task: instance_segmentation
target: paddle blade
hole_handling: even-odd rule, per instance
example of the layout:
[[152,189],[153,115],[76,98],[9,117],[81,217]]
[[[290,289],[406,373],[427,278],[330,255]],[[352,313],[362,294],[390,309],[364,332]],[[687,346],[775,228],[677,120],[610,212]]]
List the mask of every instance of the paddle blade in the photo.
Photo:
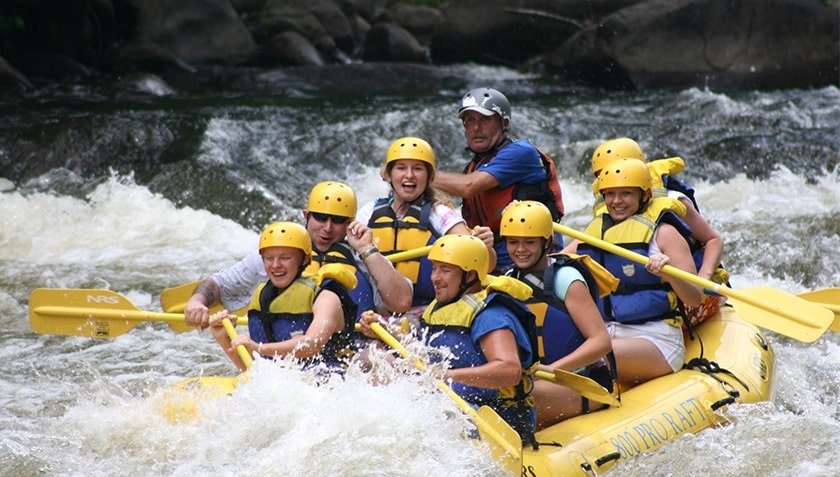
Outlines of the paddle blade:
[[[37,333],[100,338],[108,338],[122,334],[133,328],[138,322],[134,320],[109,318],[105,319],[96,315],[95,311],[101,309],[115,311],[139,311],[128,299],[117,293],[109,290],[69,289],[55,289],[39,288],[31,291],[29,303],[30,327]],[[88,310],[88,312],[75,313],[80,310]]]
[[[521,452],[512,452],[508,450],[503,446],[497,445],[498,441],[517,443],[522,441],[519,435],[502,417],[491,408],[485,405],[480,407],[476,412],[477,421],[483,423],[478,428],[483,441],[488,442],[492,457],[513,475],[521,475],[522,471],[522,459]],[[499,437],[482,435],[490,429]]]
[[538,371],[534,374],[537,378],[547,380],[569,388],[577,392],[588,399],[616,407],[620,407],[621,403],[605,388],[595,381],[590,378],[560,369],[556,369],[553,374],[548,372]]
[[160,297],[160,301],[163,311],[166,312],[179,313],[184,311],[187,301],[201,281],[196,281],[189,283],[180,285],[162,290]]
[[[487,443],[494,458],[515,475],[520,475],[521,471],[522,455],[521,436],[489,406],[483,406],[477,411],[442,380],[438,380],[437,385],[462,411],[470,417],[477,428],[482,441]],[[408,350],[379,323],[373,322],[370,326],[379,338],[405,358],[409,356]],[[426,367],[423,361],[415,357],[413,361],[418,370],[423,371]]]
[[828,309],[832,311],[834,315],[834,319],[829,329],[834,332],[840,332],[840,288],[836,287],[832,287],[801,293],[797,295],[799,297]]
[[155,406],[158,412],[173,424],[185,423],[198,419],[200,403],[214,400],[226,395],[232,394],[239,382],[241,375],[236,377],[229,377],[209,376],[188,378],[167,388],[156,398],[159,402]]
[[740,290],[736,293],[728,294],[730,302],[741,317],[754,324],[761,327],[806,343],[814,342],[823,334],[834,319],[834,315],[830,310],[791,294],[778,289],[766,286],[759,286]]
[[[164,312],[173,313],[183,313],[186,305],[187,301],[201,281],[196,281],[191,283],[185,284],[170,288],[165,289],[160,296],[160,303]],[[185,323],[170,323],[169,325],[172,330],[178,332],[183,332],[195,329],[195,327],[190,326]]]

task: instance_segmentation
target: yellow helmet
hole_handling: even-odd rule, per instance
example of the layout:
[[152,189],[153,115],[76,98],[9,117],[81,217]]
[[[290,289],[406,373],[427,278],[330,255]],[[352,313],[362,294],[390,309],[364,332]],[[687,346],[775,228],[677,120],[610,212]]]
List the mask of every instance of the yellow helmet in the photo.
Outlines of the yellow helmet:
[[311,259],[312,243],[310,236],[305,227],[299,224],[292,222],[275,222],[268,226],[261,234],[259,244],[259,251],[262,252],[265,248],[272,247],[287,247],[299,249],[304,252],[304,256],[303,265],[308,264]]
[[433,244],[431,250],[428,255],[428,259],[458,266],[466,272],[473,270],[477,272],[479,280],[483,282],[486,277],[489,264],[489,253],[483,241],[474,236],[454,234],[446,234],[437,239]]
[[610,163],[615,160],[627,158],[634,158],[645,162],[646,158],[641,148],[637,142],[629,138],[624,137],[609,140],[601,144],[595,151],[592,156],[592,174],[597,177],[602,170]]
[[355,193],[351,187],[345,184],[334,181],[326,181],[317,184],[313,187],[309,195],[307,209],[308,212],[312,212],[352,218],[356,215],[357,202]]
[[421,161],[430,165],[433,170],[436,166],[435,156],[433,149],[428,142],[420,138],[414,137],[403,137],[391,143],[386,154],[385,166],[394,161],[402,159],[411,159]]
[[631,158],[627,158],[611,162],[602,171],[596,180],[598,192],[602,193],[604,189],[619,187],[638,187],[646,191],[652,190],[652,181],[646,164],[639,159]]
[[521,237],[541,237],[549,240],[553,235],[553,223],[551,213],[545,205],[537,201],[528,200],[516,202],[507,207],[502,216],[500,230],[500,236],[504,237],[508,236]]

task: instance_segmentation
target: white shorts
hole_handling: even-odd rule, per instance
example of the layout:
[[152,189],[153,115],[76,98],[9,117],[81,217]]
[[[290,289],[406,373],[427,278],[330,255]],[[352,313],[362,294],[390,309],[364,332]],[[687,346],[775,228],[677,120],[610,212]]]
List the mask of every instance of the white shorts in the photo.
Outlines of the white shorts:
[[675,372],[683,367],[686,352],[682,328],[673,326],[663,321],[652,321],[639,324],[624,324],[616,322],[607,322],[606,325],[611,338],[640,338],[648,340],[659,350]]

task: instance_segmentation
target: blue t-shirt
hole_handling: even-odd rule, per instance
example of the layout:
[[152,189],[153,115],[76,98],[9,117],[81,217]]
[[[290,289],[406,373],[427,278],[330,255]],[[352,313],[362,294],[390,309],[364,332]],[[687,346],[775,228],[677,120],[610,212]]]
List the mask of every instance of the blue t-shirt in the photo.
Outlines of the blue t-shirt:
[[[476,170],[488,173],[494,177],[499,184],[498,188],[503,189],[518,184],[537,184],[549,179],[549,171],[545,167],[535,146],[526,139],[520,139],[500,149],[492,160],[480,166]],[[494,246],[497,256],[497,269],[502,270],[514,264],[508,254],[505,241],[498,241]],[[562,245],[562,236],[555,233],[555,241]]]
[[477,315],[470,328],[470,337],[476,348],[480,352],[479,340],[487,334],[493,331],[501,329],[510,329],[514,334],[517,343],[519,347],[525,353],[520,353],[520,357],[523,367],[527,367],[532,361],[533,353],[527,333],[524,327],[520,322],[515,313],[506,306],[499,303],[491,303]]
[[487,163],[480,166],[477,170],[489,173],[499,182],[499,188],[503,189],[516,184],[535,184],[547,180],[549,172],[543,165],[538,151],[526,138],[511,143],[499,150],[494,158]]

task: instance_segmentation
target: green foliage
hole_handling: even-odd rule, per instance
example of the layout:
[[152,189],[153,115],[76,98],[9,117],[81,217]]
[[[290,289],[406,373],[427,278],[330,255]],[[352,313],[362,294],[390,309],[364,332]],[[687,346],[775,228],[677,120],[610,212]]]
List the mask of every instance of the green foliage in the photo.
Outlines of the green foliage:
[[20,31],[24,30],[25,25],[23,20],[20,16],[14,15],[10,16],[4,15],[0,15],[0,35],[6,34],[12,32]]

